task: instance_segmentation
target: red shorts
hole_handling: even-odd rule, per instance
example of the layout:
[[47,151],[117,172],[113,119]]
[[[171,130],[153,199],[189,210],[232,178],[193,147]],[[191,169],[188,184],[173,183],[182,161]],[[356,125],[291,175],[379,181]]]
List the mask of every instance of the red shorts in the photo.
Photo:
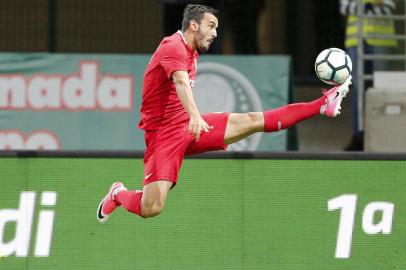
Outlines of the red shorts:
[[214,127],[210,131],[201,133],[199,141],[196,141],[192,134],[187,131],[189,122],[157,131],[146,131],[144,136],[145,138],[146,148],[144,158],[144,176],[143,185],[160,180],[167,180],[173,182],[173,187],[176,183],[178,178],[178,173],[181,167],[184,156],[187,155],[196,154],[208,151],[224,150],[228,147],[224,143],[224,139],[225,131],[228,119],[229,113],[211,113],[201,116],[209,125]]

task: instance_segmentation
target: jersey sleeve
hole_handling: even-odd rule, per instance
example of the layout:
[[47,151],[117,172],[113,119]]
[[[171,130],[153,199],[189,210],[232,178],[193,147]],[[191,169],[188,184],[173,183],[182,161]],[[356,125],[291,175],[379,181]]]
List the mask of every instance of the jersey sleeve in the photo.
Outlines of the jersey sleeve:
[[160,63],[163,68],[165,71],[168,78],[170,78],[171,77],[173,72],[178,70],[182,70],[188,72],[187,63],[187,52],[184,46],[180,46],[178,45],[174,42],[169,42],[161,45],[161,59]]

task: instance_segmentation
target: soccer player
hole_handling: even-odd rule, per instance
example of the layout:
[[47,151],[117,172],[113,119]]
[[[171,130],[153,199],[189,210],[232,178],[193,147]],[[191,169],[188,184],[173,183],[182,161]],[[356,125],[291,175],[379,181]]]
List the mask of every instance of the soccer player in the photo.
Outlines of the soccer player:
[[169,37],[164,38],[153,55],[145,71],[143,85],[140,128],[144,130],[146,147],[144,159],[144,177],[142,190],[127,190],[122,183],[117,182],[113,184],[105,197],[101,201],[97,210],[97,219],[103,223],[115,209],[120,206],[133,213],[145,218],[155,216],[162,211],[169,191],[177,183],[178,175],[184,156],[215,150],[224,150],[229,145],[257,132],[273,132],[288,128],[300,121],[320,114],[333,117],[339,114],[341,101],[348,91],[351,78],[341,85],[336,86],[324,93],[322,97],[311,102],[292,104],[262,112],[236,113],[209,113],[204,115],[200,114],[193,97],[192,89],[196,78],[196,68],[198,57],[198,53],[207,51],[217,35],[218,20],[217,15],[217,10],[203,5],[189,5],[185,7],[182,25],[182,29]]

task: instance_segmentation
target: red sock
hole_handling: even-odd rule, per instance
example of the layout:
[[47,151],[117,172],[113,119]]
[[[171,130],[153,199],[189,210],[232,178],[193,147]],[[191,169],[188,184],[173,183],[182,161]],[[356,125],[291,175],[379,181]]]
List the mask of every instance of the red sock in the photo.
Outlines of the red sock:
[[128,211],[136,214],[142,217],[141,210],[141,200],[143,193],[142,191],[128,190],[124,190],[119,192],[115,195],[114,199],[119,203]]
[[311,102],[303,103],[297,103],[286,105],[282,107],[264,112],[264,132],[270,132],[277,131],[288,128],[301,121],[307,119],[320,113],[320,107],[325,104],[325,96]]

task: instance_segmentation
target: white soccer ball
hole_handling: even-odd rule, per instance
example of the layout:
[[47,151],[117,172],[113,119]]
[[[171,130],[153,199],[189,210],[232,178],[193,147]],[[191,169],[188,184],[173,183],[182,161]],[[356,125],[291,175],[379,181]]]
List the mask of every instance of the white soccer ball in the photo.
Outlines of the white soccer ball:
[[328,84],[333,85],[340,84],[344,83],[351,73],[352,71],[352,62],[348,54],[344,51],[340,49],[336,48],[330,48],[322,51],[317,57],[315,63],[315,71],[319,79]]

